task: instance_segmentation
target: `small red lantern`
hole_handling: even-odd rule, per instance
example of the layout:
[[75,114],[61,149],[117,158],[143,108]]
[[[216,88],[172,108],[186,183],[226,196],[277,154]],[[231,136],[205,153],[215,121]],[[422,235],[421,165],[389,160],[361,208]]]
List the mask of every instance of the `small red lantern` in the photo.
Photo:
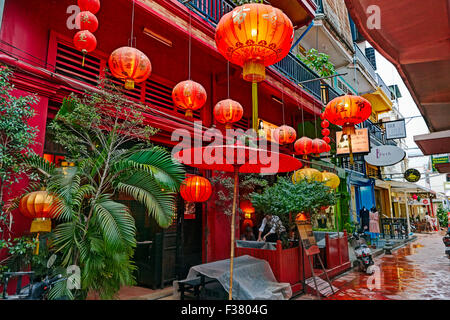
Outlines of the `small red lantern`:
[[320,118],[323,120],[325,120],[325,116],[323,111],[320,115]]
[[177,107],[181,109],[186,110],[185,117],[193,117],[193,111],[202,108],[205,103],[207,99],[207,95],[206,91],[203,86],[195,82],[190,80],[186,80],[179,83],[175,86],[172,93],[172,97],[174,102]]
[[327,143],[326,145],[325,152],[330,152],[331,150],[331,146]]
[[86,30],[82,30],[82,31],[77,32],[74,37],[74,44],[77,49],[78,50],[82,52],[83,56],[83,60],[82,64],[84,67],[85,58],[86,54],[87,54],[95,50],[97,46],[97,42],[96,38],[90,31]]
[[281,145],[284,145],[289,144],[294,142],[296,138],[296,133],[295,129],[291,127],[286,125],[283,125],[274,130],[273,135],[275,141]]
[[326,128],[321,131],[321,132],[323,136],[329,136],[330,134],[330,130],[327,128]]
[[316,138],[317,139],[312,140],[312,153],[317,155],[316,156],[324,152],[326,152],[326,147],[327,143],[324,140]]
[[219,122],[226,125],[225,126],[226,129],[231,129],[233,123],[238,122],[242,118],[244,111],[242,105],[236,101],[230,99],[226,99],[221,101],[216,104],[213,111],[215,119]]
[[307,137],[302,137],[295,142],[294,147],[296,154],[301,155],[303,155],[303,159],[306,159],[308,154],[310,154],[312,151],[312,139],[311,139]]
[[126,82],[124,87],[128,90],[134,89],[135,83],[140,83],[146,81],[150,75],[152,70],[152,66],[150,60],[144,53],[137,49],[132,47],[122,47],[115,50],[111,55],[108,63],[113,76]]
[[[249,200],[244,200],[240,202],[240,208],[244,213],[246,218],[250,219],[252,214],[255,212],[255,208],[253,206],[251,201]],[[251,216],[248,216],[249,215]]]
[[89,11],[94,14],[98,13],[98,12],[100,9],[100,0],[78,0],[78,5],[81,11]]
[[254,225],[253,221],[250,219],[245,219],[242,224],[242,229],[245,230],[246,230],[247,227],[251,227],[251,229]]
[[212,193],[212,188],[211,184],[209,180],[203,177],[199,176],[192,176],[185,179],[182,184],[180,188],[180,193],[182,197],[185,201],[192,202],[203,202],[207,201],[210,197]]
[[328,128],[329,126],[329,122],[326,120],[325,120],[321,122],[321,127],[324,128]]
[[327,136],[323,137],[322,141],[323,139],[328,145],[331,141],[331,140],[329,136]]
[[87,30],[92,33],[94,33],[98,28],[99,24],[98,20],[94,14],[89,11],[82,11],[76,16],[75,21],[77,28],[81,29],[82,30]]

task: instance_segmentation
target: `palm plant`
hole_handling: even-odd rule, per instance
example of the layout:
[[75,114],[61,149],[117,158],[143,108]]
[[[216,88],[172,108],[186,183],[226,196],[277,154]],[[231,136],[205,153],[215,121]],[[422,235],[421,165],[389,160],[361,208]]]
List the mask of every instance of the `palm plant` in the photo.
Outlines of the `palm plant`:
[[[136,242],[134,220],[127,206],[117,201],[120,193],[130,196],[144,205],[150,216],[154,218],[161,227],[170,227],[174,213],[175,194],[184,178],[184,171],[181,164],[173,161],[169,152],[162,148],[150,145],[147,140],[156,131],[145,125],[142,113],[144,106],[130,104],[122,95],[114,92],[100,90],[80,97],[73,95],[64,101],[62,107],[49,127],[56,142],[65,147],[76,166],[59,168],[36,156],[29,157],[26,162],[33,168],[37,169],[41,177],[41,184],[57,197],[58,201],[55,207],[55,212],[60,222],[53,232],[52,244],[55,251],[60,254],[62,266],[78,265],[81,270],[81,288],[78,298],[84,298],[89,291],[94,292],[102,298],[113,298],[121,286],[134,284],[133,271],[135,267],[131,260]],[[53,290],[52,297],[69,293],[63,284]],[[31,189],[41,187],[36,184]]]

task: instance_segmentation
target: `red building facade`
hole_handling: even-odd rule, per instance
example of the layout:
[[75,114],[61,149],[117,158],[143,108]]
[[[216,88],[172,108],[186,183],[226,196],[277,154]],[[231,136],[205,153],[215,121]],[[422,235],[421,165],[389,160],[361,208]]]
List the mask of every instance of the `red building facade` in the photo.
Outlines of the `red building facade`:
[[[188,79],[189,51],[189,34],[192,34],[191,78],[206,89],[208,97],[205,107],[194,113],[195,120],[201,121],[205,129],[213,126],[222,129],[223,125],[214,121],[213,108],[218,101],[228,98],[228,81],[231,98],[241,103],[244,108],[244,117],[234,126],[245,130],[251,127],[251,83],[243,81],[240,67],[232,65],[227,70],[227,62],[217,51],[214,40],[215,24],[223,13],[217,7],[232,6],[227,0],[203,1],[191,1],[191,14],[189,7],[176,0],[135,0],[134,32],[137,48],[145,53],[151,60],[153,69],[150,79],[127,92],[130,101],[139,101],[147,105],[146,120],[151,126],[161,129],[152,142],[170,148],[178,142],[170,140],[173,129],[183,129],[193,132],[192,120],[185,117],[183,110],[177,110],[173,103],[171,95],[173,87],[179,82]],[[32,122],[40,129],[34,150],[40,154],[58,155],[52,148],[51,142],[46,140],[46,125],[55,115],[64,97],[73,92],[80,93],[93,88],[99,78],[104,76],[110,52],[129,43],[133,0],[104,0],[97,16],[100,26],[95,33],[98,43],[97,49],[86,57],[86,65],[81,67],[82,54],[73,47],[72,39],[77,30],[72,28],[76,11],[75,0],[49,0],[45,1],[5,0],[0,37],[0,61],[14,69],[13,81],[19,94],[38,93],[40,103],[35,106],[36,115]],[[296,128],[300,122],[314,119],[322,110],[320,81],[309,82],[300,87],[298,83],[318,76],[292,57],[289,56],[275,67],[268,68],[266,80],[259,86],[259,118],[278,126],[283,124],[283,100],[285,124]],[[191,222],[201,224],[197,230],[201,230],[201,253],[203,262],[228,258],[230,222],[220,209],[215,207],[212,200],[202,207],[200,219]],[[17,213],[14,216],[14,236],[19,236],[28,230],[30,222]],[[314,2],[307,0],[297,0],[302,6],[307,19],[312,20],[315,9]],[[16,196],[25,185],[25,181],[14,188]],[[328,92],[326,97],[332,98],[332,92]],[[290,145],[284,152],[293,150]],[[207,176],[212,173],[201,172]]]

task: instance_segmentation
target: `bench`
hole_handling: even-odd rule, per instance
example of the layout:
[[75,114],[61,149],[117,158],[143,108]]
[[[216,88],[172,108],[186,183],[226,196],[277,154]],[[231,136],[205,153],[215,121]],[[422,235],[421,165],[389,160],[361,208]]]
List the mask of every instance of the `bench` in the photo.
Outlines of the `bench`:
[[218,281],[215,279],[209,278],[203,275],[198,276],[192,279],[188,279],[182,280],[178,282],[180,295],[180,300],[184,300],[187,298],[192,298],[188,296],[186,296],[186,293],[190,293],[194,295],[193,299],[198,300],[200,300],[200,296],[201,290],[205,288],[207,284],[213,283]]

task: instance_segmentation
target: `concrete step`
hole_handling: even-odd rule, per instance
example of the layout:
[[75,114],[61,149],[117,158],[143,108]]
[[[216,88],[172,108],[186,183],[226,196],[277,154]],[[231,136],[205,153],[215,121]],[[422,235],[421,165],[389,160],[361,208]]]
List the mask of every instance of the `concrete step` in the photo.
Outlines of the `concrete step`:
[[330,284],[326,281],[316,276],[314,277],[308,278],[305,282],[308,288],[308,291],[313,292],[311,293],[316,294],[316,282],[317,284],[318,290],[320,295],[324,297],[327,297],[333,294],[333,290],[335,294],[339,289],[333,286],[330,287]]

